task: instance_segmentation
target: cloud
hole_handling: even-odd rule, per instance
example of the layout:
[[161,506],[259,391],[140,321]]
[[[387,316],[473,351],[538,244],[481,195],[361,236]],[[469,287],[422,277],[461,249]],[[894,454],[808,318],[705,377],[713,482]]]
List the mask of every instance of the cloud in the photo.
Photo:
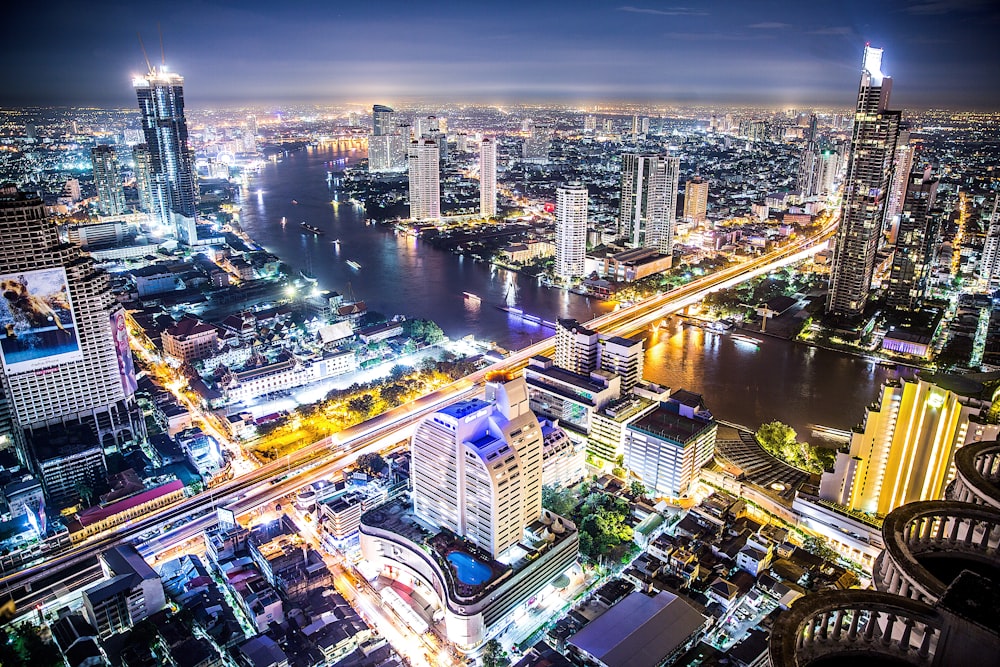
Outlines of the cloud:
[[791,25],[786,23],[780,22],[761,22],[759,23],[752,24],[746,27],[753,29],[781,29],[793,27]]
[[708,12],[700,9],[683,7],[670,7],[663,9],[659,9],[628,6],[618,7],[618,11],[633,13],[644,14],[667,16],[703,16],[708,15]]
[[979,10],[986,7],[990,4],[984,0],[928,0],[910,5],[904,10],[908,13],[916,15],[940,15],[954,12],[973,11]]
[[679,41],[745,41],[750,40],[773,39],[772,35],[758,33],[753,35],[734,33],[710,32],[669,32],[664,34],[666,38]]
[[852,28],[845,26],[835,26],[833,27],[828,27],[810,31],[807,33],[814,35],[826,35],[849,36],[855,34]]

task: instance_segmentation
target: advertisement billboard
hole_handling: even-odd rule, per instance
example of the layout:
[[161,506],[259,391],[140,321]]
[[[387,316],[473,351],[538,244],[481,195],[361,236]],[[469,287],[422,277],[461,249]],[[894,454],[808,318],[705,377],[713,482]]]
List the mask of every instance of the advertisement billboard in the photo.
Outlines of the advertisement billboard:
[[81,360],[82,356],[65,268],[58,267],[0,275],[0,352],[5,370],[11,373],[30,371],[53,366],[62,363]]
[[137,383],[134,366],[129,343],[129,335],[126,325],[125,313],[120,310],[110,315],[113,338],[116,350],[121,383],[126,397],[131,396],[137,389]]

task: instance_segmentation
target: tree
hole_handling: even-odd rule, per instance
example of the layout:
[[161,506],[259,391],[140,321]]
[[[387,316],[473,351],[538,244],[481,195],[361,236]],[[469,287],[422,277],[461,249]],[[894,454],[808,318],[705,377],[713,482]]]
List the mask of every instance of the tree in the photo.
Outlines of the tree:
[[630,485],[630,493],[635,497],[645,497],[647,490],[644,484],[637,480],[633,480]]
[[483,667],[505,667],[510,664],[510,659],[506,652],[496,638],[490,640],[484,645],[482,657],[483,663]]
[[348,401],[348,408],[361,417],[366,419],[370,416],[375,406],[375,400],[371,394],[366,393],[360,396],[354,397]]
[[87,480],[81,479],[76,482],[75,487],[77,492],[80,497],[89,508],[90,502],[94,494],[94,490]]
[[570,489],[562,489],[553,485],[544,485],[542,488],[542,506],[555,514],[569,518],[577,503],[577,497]]
[[358,470],[366,473],[372,476],[376,476],[386,469],[388,465],[382,456],[376,452],[361,454],[356,461],[356,466]]

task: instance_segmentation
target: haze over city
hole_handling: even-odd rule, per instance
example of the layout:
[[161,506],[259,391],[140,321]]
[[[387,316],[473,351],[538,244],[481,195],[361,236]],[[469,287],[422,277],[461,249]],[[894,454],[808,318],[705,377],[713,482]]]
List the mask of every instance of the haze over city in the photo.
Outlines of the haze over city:
[[745,103],[780,106],[844,105],[855,82],[858,45],[867,42],[889,48],[884,70],[908,84],[896,95],[900,107],[995,108],[1000,102],[996,76],[1000,61],[993,37],[1000,26],[996,5],[985,0],[849,1],[832,3],[707,1],[680,5],[670,2],[410,2],[397,0],[375,3],[280,2],[204,3],[185,0],[168,4],[100,2],[90,3],[43,3],[6,9],[3,31],[4,68],[0,75],[0,105],[75,104],[129,106],[129,75],[146,70],[135,34],[141,32],[151,62],[161,62],[157,24],[162,27],[167,64],[186,76],[188,94],[196,106],[253,102],[314,102],[416,99],[472,102],[651,100],[667,103]]

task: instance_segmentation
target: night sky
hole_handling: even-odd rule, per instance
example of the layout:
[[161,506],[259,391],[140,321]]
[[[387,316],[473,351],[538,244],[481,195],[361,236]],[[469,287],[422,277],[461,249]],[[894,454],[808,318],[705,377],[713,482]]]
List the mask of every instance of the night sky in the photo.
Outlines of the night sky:
[[780,1],[536,0],[434,2],[418,0],[227,1],[169,0],[158,2],[15,2],[20,7],[6,10],[0,21],[0,105],[135,105],[129,75],[145,70],[135,32],[140,31],[152,62],[160,62],[157,22],[162,25],[168,66],[185,76],[188,104],[195,107],[246,102],[358,102],[414,100],[595,102],[602,99],[689,103],[743,103],[788,106],[851,105],[865,41],[885,49],[883,70],[894,78],[892,107],[1000,108],[1000,4],[984,0],[857,1],[824,2]]

